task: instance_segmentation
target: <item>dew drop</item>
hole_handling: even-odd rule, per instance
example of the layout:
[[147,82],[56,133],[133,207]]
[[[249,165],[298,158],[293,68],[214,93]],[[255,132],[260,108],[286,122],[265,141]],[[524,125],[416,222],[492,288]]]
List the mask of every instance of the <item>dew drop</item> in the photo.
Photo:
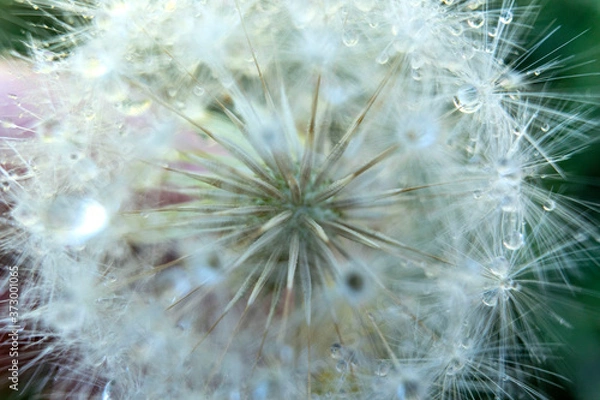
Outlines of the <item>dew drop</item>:
[[356,46],[358,43],[359,39],[358,32],[351,28],[347,28],[349,29],[345,29],[342,35],[342,40],[345,46],[350,47]]
[[478,29],[482,27],[485,21],[484,14],[480,12],[475,14],[474,13],[473,17],[468,19],[467,22],[470,27],[476,29]]
[[380,361],[377,366],[375,373],[375,375],[380,376],[378,377],[383,377],[387,376],[390,371],[391,367],[389,362],[385,361]]
[[458,110],[465,114],[469,114],[477,112],[481,108],[482,104],[477,88],[471,85],[465,85],[460,87],[457,92],[453,99],[454,104]]
[[422,73],[420,69],[411,69],[411,76],[413,80],[417,81],[421,81],[422,79]]
[[490,307],[494,307],[497,305],[498,301],[498,295],[497,290],[489,290],[482,293],[481,300],[484,305]]
[[446,375],[451,376],[456,375],[464,366],[464,364],[457,359],[452,359],[449,363],[446,370]]
[[499,256],[493,260],[490,266],[490,272],[495,275],[499,277],[505,277],[508,271],[509,271],[510,265],[508,261],[505,257],[501,256]]
[[342,348],[341,344],[337,343],[334,343],[334,344],[330,346],[330,352],[331,358],[336,359],[341,359],[342,357]]
[[540,75],[542,71],[540,70],[536,70],[532,73],[536,76],[539,76]]
[[488,32],[488,36],[492,37],[496,37],[498,32],[497,28],[495,27],[491,28]]
[[377,63],[382,65],[386,64],[389,60],[389,54],[387,48],[386,48],[377,56],[376,61]]
[[481,198],[483,195],[483,191],[481,190],[477,190],[473,191],[473,198],[477,200]]
[[76,245],[81,244],[100,232],[106,227],[108,220],[108,213],[104,206],[92,198],[62,195],[56,197],[47,209],[45,213],[44,224],[45,228],[52,231],[54,237],[59,241],[68,245]]
[[113,400],[112,394],[113,382],[111,379],[105,386],[102,392],[101,399],[104,400]]
[[341,373],[345,372],[348,368],[348,363],[344,360],[339,360],[336,365],[336,370]]
[[203,87],[199,86],[195,86],[193,90],[194,95],[199,96],[200,96],[204,95],[205,91],[205,89]]
[[514,231],[507,235],[503,241],[503,245],[509,250],[517,250],[521,248],[524,244],[524,238],[523,234],[515,230],[516,231]]
[[543,203],[543,209],[548,212],[552,212],[556,207],[556,202],[553,200],[550,199]]
[[544,132],[548,132],[550,129],[550,127],[548,123],[544,123],[540,128],[541,131]]
[[0,183],[0,188],[1,186],[2,191],[6,193],[6,192],[10,191],[11,187],[11,185],[9,181],[7,180],[2,180]]
[[510,24],[513,20],[513,13],[509,10],[503,10],[501,14],[499,19],[500,23],[507,25]]

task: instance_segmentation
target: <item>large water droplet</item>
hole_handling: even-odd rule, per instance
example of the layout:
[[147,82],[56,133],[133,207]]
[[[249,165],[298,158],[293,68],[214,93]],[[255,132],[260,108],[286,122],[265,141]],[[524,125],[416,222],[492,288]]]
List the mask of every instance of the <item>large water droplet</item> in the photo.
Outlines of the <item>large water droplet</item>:
[[543,209],[548,212],[552,212],[556,207],[556,203],[554,200],[550,199],[548,199],[543,205]]
[[62,243],[69,245],[76,245],[81,244],[100,232],[106,227],[108,220],[108,214],[106,208],[101,204],[92,198],[64,195],[56,197],[46,210],[44,221],[44,227],[48,230],[52,231],[53,237]]
[[513,15],[512,11],[508,10],[503,10],[505,11],[502,11],[499,19],[500,23],[505,24],[505,25],[510,24],[513,20]]
[[359,38],[358,32],[354,29],[350,28],[346,28],[343,33],[342,36],[342,40],[345,46],[350,47],[356,46],[358,44]]
[[470,85],[465,85],[459,88],[453,100],[455,105],[458,110],[466,114],[476,113],[481,107],[482,105],[479,92],[474,86]]
[[474,13],[472,17],[467,20],[468,25],[472,28],[477,29],[481,28],[483,25],[485,21],[485,17],[483,12],[477,12],[479,13]]
[[503,256],[499,256],[493,260],[490,266],[490,272],[495,275],[499,277],[505,277],[510,267],[509,261]]
[[498,301],[498,294],[497,290],[493,289],[495,290],[488,290],[482,293],[481,299],[483,304],[489,307],[494,307],[497,305]]
[[375,373],[375,375],[382,377],[383,377],[387,376],[390,371],[391,367],[389,362],[384,360],[383,360],[378,363]]
[[523,234],[515,230],[510,233],[505,237],[503,241],[503,245],[509,250],[517,250],[521,248],[524,244],[524,238]]

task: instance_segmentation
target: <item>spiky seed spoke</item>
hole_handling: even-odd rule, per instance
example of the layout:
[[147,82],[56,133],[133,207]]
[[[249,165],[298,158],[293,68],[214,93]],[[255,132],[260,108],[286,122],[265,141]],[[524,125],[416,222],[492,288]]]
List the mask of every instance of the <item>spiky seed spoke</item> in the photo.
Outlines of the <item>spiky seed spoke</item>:
[[[263,350],[267,335],[269,330],[278,304],[280,299],[282,287],[284,285],[275,285],[275,292],[271,298],[271,303],[264,330],[263,330],[261,342],[255,360],[251,373],[252,375],[257,366],[261,356]],[[283,270],[281,272],[283,275]]]
[[236,182],[245,186],[249,185],[257,187],[264,191],[266,195],[283,200],[284,196],[273,184],[246,174],[239,170],[223,163],[212,160],[207,160],[200,157],[196,157],[188,156],[194,161],[203,166],[210,171],[221,176],[226,176]]
[[248,306],[252,305],[257,297],[264,286],[268,277],[270,277],[273,270],[282,252],[282,248],[281,247],[272,253],[267,262],[264,266],[262,271],[254,286],[247,303]]
[[322,226],[318,224],[315,220],[305,214],[302,217],[303,221],[308,228],[320,238],[323,242],[327,243],[329,242],[329,238],[326,233]]
[[301,190],[303,191],[309,181],[314,163],[315,141],[315,127],[319,94],[321,79],[321,75],[319,75],[317,79],[312,101],[310,121],[308,126],[306,142],[303,157],[301,162],[300,185]]
[[398,189],[394,189],[371,195],[361,196],[360,197],[356,196],[351,198],[333,201],[326,203],[327,207],[334,209],[349,209],[363,207],[379,207],[386,204],[377,201],[390,198],[414,191],[430,188],[436,186],[446,185],[446,183],[442,183],[440,184],[431,184]]
[[370,161],[355,171],[329,185],[315,197],[314,202],[318,203],[328,199],[334,196],[341,191],[355,179],[382,161],[394,152],[397,148],[397,146],[392,146],[379,154]]
[[255,197],[260,197],[264,195],[260,190],[257,190],[251,186],[226,179],[196,173],[177,169],[170,167],[165,167],[166,170],[184,175],[200,182],[202,182],[214,187],[237,194],[240,194]]
[[336,144],[320,167],[315,179],[315,185],[318,185],[345,151],[351,140],[358,131],[364,119],[374,103],[380,95],[383,89],[387,84],[391,78],[396,66],[394,66],[382,80],[374,93],[370,98],[365,106],[356,119],[341,139]]
[[307,258],[307,254],[306,251],[302,251],[300,255],[299,263],[300,267],[299,273],[300,277],[300,281],[302,289],[304,301],[305,315],[307,325],[310,326],[311,322],[311,307],[312,289],[311,274]]
[[282,233],[283,229],[278,227],[276,227],[266,231],[264,234],[254,241],[236,261],[231,265],[231,269],[237,268],[254,255],[259,251],[270,244],[274,241],[276,237]]
[[322,224],[330,228],[337,234],[341,236],[356,242],[372,248],[381,248],[378,244],[355,230],[343,224],[333,221],[324,221]]
[[293,232],[292,237],[290,241],[289,255],[286,288],[287,290],[291,290],[293,286],[295,271],[297,267],[298,263],[298,259],[301,245],[300,240],[299,234],[297,232]]
[[263,233],[273,229],[273,228],[277,227],[286,222],[291,218],[293,214],[292,211],[287,210],[275,216],[261,226],[259,233]]
[[355,232],[365,236],[376,240],[380,242],[391,246],[396,249],[405,250],[427,257],[446,264],[451,264],[448,261],[441,258],[421,251],[417,249],[387,236],[382,233],[369,229],[365,227],[360,227],[353,224],[340,222],[339,224]]

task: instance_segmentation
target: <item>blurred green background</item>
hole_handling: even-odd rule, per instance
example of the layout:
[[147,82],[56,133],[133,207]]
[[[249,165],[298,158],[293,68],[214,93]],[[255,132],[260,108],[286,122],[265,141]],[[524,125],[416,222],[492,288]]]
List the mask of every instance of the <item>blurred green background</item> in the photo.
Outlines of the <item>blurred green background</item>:
[[[586,64],[565,72],[570,77],[553,82],[553,88],[570,92],[575,91],[595,96],[600,104],[600,77],[595,75],[600,69],[600,0],[544,0],[539,3],[539,16],[532,32],[532,38],[537,36],[536,32],[548,31],[558,26],[562,27],[534,53],[533,57],[542,57],[577,36],[583,34],[556,53],[563,58],[574,56],[569,65]],[[557,361],[556,370],[571,379],[571,383],[555,380],[564,387],[549,389],[551,399],[580,400],[600,400],[600,295],[583,295],[574,299],[577,303],[578,312],[570,312],[566,315],[573,328],[563,330],[572,349],[563,352]],[[0,0],[0,52],[10,57],[10,52],[27,52],[26,40],[30,37],[47,39],[64,32],[66,28],[51,17],[76,24],[77,19],[54,10],[47,11],[37,10],[22,1]],[[600,205],[600,128],[590,133],[593,139],[587,149],[560,165],[573,177],[567,184],[547,183],[554,190]],[[600,266],[594,263],[600,261],[597,250],[585,270],[585,275],[572,277],[573,283],[600,294]],[[598,211],[589,215],[600,226]],[[596,106],[593,115],[600,120],[600,106]],[[523,6],[531,1],[517,1],[517,5]],[[7,393],[0,390],[0,398]]]

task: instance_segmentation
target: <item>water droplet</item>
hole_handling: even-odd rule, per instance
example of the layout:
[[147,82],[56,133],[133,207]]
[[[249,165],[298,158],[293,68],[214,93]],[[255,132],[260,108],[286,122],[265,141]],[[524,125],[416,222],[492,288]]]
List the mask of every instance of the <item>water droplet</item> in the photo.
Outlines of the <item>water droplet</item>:
[[102,392],[101,399],[104,400],[113,400],[112,394],[113,382],[111,379],[105,386]]
[[469,85],[465,85],[459,88],[453,100],[455,105],[457,109],[463,113],[468,114],[475,113],[481,108],[482,104],[480,97],[479,92],[475,86]]
[[336,365],[336,370],[341,373],[346,372],[346,371],[348,368],[348,363],[344,360],[339,360]]
[[199,96],[200,96],[204,95],[205,91],[205,89],[203,87],[199,86],[195,86],[193,90],[194,95]]
[[411,77],[416,81],[421,81],[422,79],[422,73],[420,69],[411,69]]
[[330,346],[330,352],[331,358],[336,359],[341,359],[342,357],[342,348],[341,344],[337,343],[334,343],[334,344]]
[[446,369],[446,375],[451,376],[456,375],[464,366],[464,365],[460,360],[456,359],[452,359],[449,363]]
[[390,363],[387,361],[383,360],[378,363],[375,373],[375,375],[382,377],[383,377],[387,376],[391,368]]
[[478,200],[479,199],[483,196],[483,191],[481,190],[475,190],[474,192],[473,190],[473,195],[474,199]]
[[550,199],[543,203],[543,209],[548,212],[552,212],[556,207],[556,202],[553,200]]
[[498,294],[497,290],[493,289],[494,290],[488,290],[482,293],[481,300],[483,304],[489,307],[494,307],[497,305],[498,301]]
[[389,56],[388,49],[386,48],[377,56],[376,61],[377,63],[382,65],[386,64],[389,60],[390,57]]
[[126,115],[131,116],[138,116],[146,112],[150,107],[151,101],[147,99],[136,101],[128,99],[124,101],[117,104],[116,107],[119,111]]
[[540,75],[542,71],[538,69],[537,71],[536,69],[533,73],[535,76],[539,76]]
[[2,190],[2,191],[6,193],[6,192],[10,191],[11,187],[11,185],[9,181],[4,179],[0,182],[0,186]]
[[513,13],[509,10],[505,10],[503,11],[502,11],[499,19],[500,23],[507,25],[511,23],[513,20]]
[[478,29],[482,27],[485,21],[484,13],[480,12],[473,14],[473,17],[469,18],[467,21],[468,24],[471,28]]
[[512,213],[516,212],[519,208],[519,201],[518,196],[512,195],[502,196],[500,203],[500,207],[502,211],[508,213]]
[[490,272],[495,275],[499,277],[505,277],[510,268],[510,265],[507,259],[503,256],[499,256],[493,260],[490,266]]
[[509,250],[517,250],[521,248],[524,244],[524,238],[523,234],[515,230],[507,235],[504,239],[503,241],[503,245]]
[[545,123],[540,126],[540,130],[543,132],[548,132],[550,129],[550,125],[547,123]]
[[498,31],[496,27],[491,27],[493,28],[490,28],[488,32],[488,36],[492,37],[496,37],[498,32]]
[[342,40],[345,46],[350,47],[356,46],[358,43],[359,39],[358,32],[355,30],[351,28],[346,28],[348,29],[345,29],[342,35]]
[[447,5],[452,5],[454,2],[454,0],[443,0],[443,3]]
[[65,195],[61,195],[56,197],[47,209],[45,213],[44,224],[45,228],[52,231],[54,238],[63,243],[69,245],[79,245],[100,232],[106,227],[108,220],[108,214],[106,209],[102,204],[91,198]]
[[90,78],[98,78],[104,75],[108,72],[109,68],[96,57],[90,57],[85,60],[83,67],[83,73],[85,77]]

